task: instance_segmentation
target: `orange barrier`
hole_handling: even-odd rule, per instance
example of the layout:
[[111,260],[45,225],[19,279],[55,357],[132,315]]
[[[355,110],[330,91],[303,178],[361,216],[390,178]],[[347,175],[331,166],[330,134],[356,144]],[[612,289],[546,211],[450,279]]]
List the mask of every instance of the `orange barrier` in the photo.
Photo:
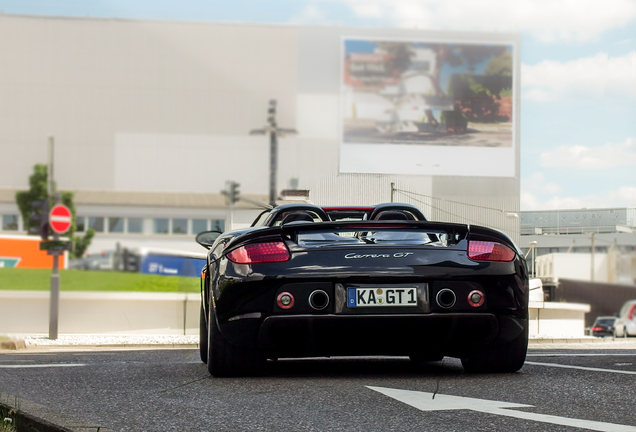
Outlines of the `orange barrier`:
[[[51,269],[53,264],[53,257],[48,255],[46,250],[39,250],[41,238],[34,236],[12,236],[4,235],[0,237],[0,267],[35,268],[44,268]],[[59,268],[66,268],[67,254],[60,255]]]

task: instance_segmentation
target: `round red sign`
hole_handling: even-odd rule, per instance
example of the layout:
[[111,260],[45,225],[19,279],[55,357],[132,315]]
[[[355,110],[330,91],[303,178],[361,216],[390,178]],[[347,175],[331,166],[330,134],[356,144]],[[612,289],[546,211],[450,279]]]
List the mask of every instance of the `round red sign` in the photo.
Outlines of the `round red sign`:
[[70,229],[72,222],[72,217],[71,212],[67,206],[61,204],[57,204],[52,207],[49,214],[49,224],[54,231],[59,234],[65,233]]

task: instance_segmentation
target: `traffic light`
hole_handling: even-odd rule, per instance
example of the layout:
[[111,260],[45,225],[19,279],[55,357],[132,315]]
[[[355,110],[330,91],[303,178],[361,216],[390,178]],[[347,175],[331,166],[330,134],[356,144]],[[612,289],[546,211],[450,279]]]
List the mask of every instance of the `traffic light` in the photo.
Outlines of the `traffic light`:
[[273,127],[276,127],[276,110],[277,100],[273,99],[269,101],[268,116],[267,120],[269,124]]
[[131,251],[126,248],[124,248],[122,253],[123,257],[122,256],[123,266],[123,270],[127,272],[140,272],[140,262],[141,260],[139,255]]
[[233,181],[229,183],[229,200],[231,204],[233,204],[237,202],[240,198],[240,189],[239,191],[240,184],[236,182]]
[[28,232],[31,234],[41,235],[42,240],[48,240],[49,232],[49,201],[47,197],[45,199],[33,201],[30,204],[32,211],[30,218]]

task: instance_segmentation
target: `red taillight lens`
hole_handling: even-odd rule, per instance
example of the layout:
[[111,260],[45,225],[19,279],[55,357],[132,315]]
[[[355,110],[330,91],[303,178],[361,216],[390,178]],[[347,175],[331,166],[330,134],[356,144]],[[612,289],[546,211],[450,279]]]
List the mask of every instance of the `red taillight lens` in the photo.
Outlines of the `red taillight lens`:
[[634,319],[634,313],[636,309],[636,304],[631,306],[628,316],[629,321]]
[[515,252],[508,247],[500,243],[483,241],[469,241],[468,252],[468,256],[471,260],[484,261],[494,261],[505,262],[512,261],[515,256]]
[[287,261],[290,257],[289,251],[283,242],[269,242],[265,243],[247,244],[236,249],[227,254],[227,258],[231,261],[238,264],[248,264],[261,263],[282,262]]
[[594,327],[593,326],[592,331],[602,331],[603,329],[604,328],[600,327],[596,326],[598,327]]

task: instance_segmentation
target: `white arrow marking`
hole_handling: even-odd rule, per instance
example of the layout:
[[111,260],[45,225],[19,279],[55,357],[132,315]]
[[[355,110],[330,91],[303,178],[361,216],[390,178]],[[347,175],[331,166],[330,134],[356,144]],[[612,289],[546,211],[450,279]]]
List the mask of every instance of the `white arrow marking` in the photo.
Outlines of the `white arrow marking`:
[[529,405],[481,399],[453,396],[423,392],[368,386],[366,387],[423,411],[458,410],[468,410],[547,423],[581,428],[591,430],[609,432],[636,432],[636,427],[586,420],[575,419],[556,416],[539,414],[529,412],[509,410],[505,408],[521,408],[534,407]]

